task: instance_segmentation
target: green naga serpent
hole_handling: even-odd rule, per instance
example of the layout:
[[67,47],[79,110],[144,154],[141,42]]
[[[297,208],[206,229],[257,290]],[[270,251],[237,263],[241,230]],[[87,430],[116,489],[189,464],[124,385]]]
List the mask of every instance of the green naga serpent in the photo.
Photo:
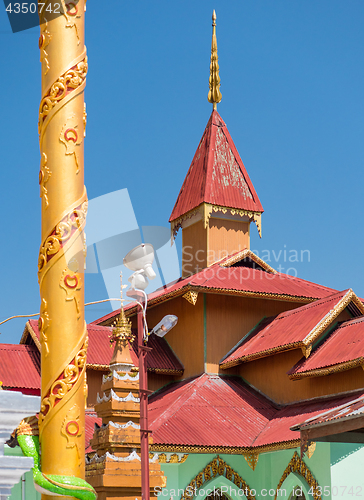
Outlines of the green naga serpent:
[[91,485],[84,480],[80,478],[72,476],[65,476],[46,474],[42,473],[40,469],[39,436],[37,417],[28,417],[22,421],[12,434],[11,439],[6,443],[13,448],[18,444],[25,456],[34,458],[34,466],[32,469],[35,488],[38,492],[48,495],[65,496],[75,497],[81,500],[96,500],[97,494]]

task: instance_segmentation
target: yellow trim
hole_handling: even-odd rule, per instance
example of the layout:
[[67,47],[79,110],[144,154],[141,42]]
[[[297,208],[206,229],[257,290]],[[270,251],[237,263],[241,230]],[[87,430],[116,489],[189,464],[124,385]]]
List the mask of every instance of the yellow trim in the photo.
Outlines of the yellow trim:
[[261,212],[252,211],[230,207],[225,207],[211,204],[203,202],[200,205],[185,213],[170,222],[171,226],[171,238],[173,242],[180,228],[181,228],[184,221],[191,218],[196,215],[200,213],[202,217],[204,223],[204,227],[207,228],[208,226],[208,222],[213,212],[222,211],[225,215],[228,211],[231,216],[238,215],[241,217],[248,216],[251,223],[253,220],[257,227],[261,238]]
[[360,357],[352,360],[334,365],[329,366],[322,368],[315,369],[304,372],[289,374],[289,378],[292,380],[298,380],[304,378],[321,376],[330,375],[328,374],[344,371],[361,366],[364,370],[364,357]]
[[356,305],[361,313],[364,314],[364,306],[353,291],[350,288],[344,296],[336,305],[316,326],[306,337],[303,341],[305,345],[313,343],[317,338],[342,311],[352,302]]
[[[231,289],[227,289],[204,287],[187,284],[181,288],[164,295],[148,300],[148,307],[152,307],[182,295],[191,290],[192,291],[206,293],[214,293],[222,295],[231,295],[252,298],[260,298],[283,301],[307,304],[320,299],[310,297],[298,296],[261,292],[249,292]],[[95,326],[110,326],[118,313],[116,313],[115,316],[111,316]],[[135,305],[125,310],[126,317],[130,317],[136,314],[137,305]]]
[[296,448],[300,446],[300,439],[285,441],[276,443],[272,443],[256,447],[240,447],[218,446],[209,446],[187,445],[161,444],[151,444],[151,451],[158,453],[160,452],[183,453],[216,453],[236,455],[251,453],[257,453],[259,454],[274,451]]
[[198,296],[198,292],[188,291],[183,296],[187,301],[193,305],[195,305],[197,301]]
[[30,335],[39,351],[41,351],[41,346],[39,341],[32,327],[31,326],[29,321],[27,321],[26,324],[23,334],[20,341],[20,344],[25,344],[27,337],[30,333]]
[[[170,456],[168,460],[166,453],[162,453],[158,455],[158,462],[161,463],[166,463],[171,464],[176,463],[180,464],[185,462],[189,455],[188,454],[184,454],[181,458],[175,453]],[[154,454],[153,453],[149,453],[149,459],[153,459]]]
[[[293,456],[288,465],[284,471],[276,489],[276,493],[274,499],[275,500],[277,499],[277,495],[284,481],[291,473],[295,473],[301,475],[308,484],[313,492],[313,496],[315,500],[321,500],[321,495],[316,491],[319,487],[318,483],[311,472],[309,468],[296,452],[295,452]],[[322,490],[321,486],[320,488],[321,492]]]
[[248,500],[255,500],[255,496],[251,494],[251,489],[242,477],[230,466],[218,456],[210,462],[191,480],[181,496],[181,500],[191,500],[194,496],[195,489],[200,489],[205,483],[218,476],[224,476],[231,482],[236,485],[239,489],[244,491]]
[[240,363],[262,358],[275,353],[291,350],[296,348],[300,348],[305,358],[308,358],[312,351],[312,345],[318,338],[349,304],[349,303],[353,301],[363,315],[364,313],[364,306],[352,290],[350,289],[334,307],[329,313],[324,316],[303,340],[278,346],[240,357],[229,362],[220,364],[221,369],[227,369]]
[[222,266],[220,267],[229,267],[238,262],[248,257],[261,267],[266,271],[277,275],[277,271],[270,266],[264,261],[255,254],[249,249],[245,249],[240,252],[234,256],[228,259],[220,265]]

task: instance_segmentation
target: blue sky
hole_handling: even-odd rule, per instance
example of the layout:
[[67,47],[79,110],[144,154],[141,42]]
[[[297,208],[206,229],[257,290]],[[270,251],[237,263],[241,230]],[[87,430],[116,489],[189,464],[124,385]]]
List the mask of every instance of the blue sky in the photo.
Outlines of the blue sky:
[[[341,0],[245,0],[225,2],[164,0],[129,2],[111,0],[106,4],[89,0],[87,5],[86,36],[89,64],[86,92],[88,120],[85,147],[85,181],[90,199],[127,187],[139,226],[168,226],[168,218],[211,111],[211,105],[207,102],[212,8],[216,9],[222,101],[217,109],[226,123],[264,207],[262,240],[253,227],[251,247],[263,256],[270,252],[270,264],[306,279],[339,289],[351,288],[364,298],[363,237],[364,79],[364,3],[360,0],[345,2]],[[1,285],[0,320],[15,314],[26,314],[39,311],[39,292],[37,280],[37,260],[40,241],[39,155],[37,121],[40,96],[39,27],[13,35],[4,9],[0,9],[0,38],[2,69],[0,81],[1,117],[0,147],[2,160],[0,205],[2,214],[0,255]],[[1,326],[1,342],[18,343],[26,320],[15,320]],[[86,282],[86,301],[108,297],[101,277],[88,275]],[[284,260],[285,252],[308,250],[302,262],[291,263]],[[87,310],[88,321],[109,312],[108,305]]]

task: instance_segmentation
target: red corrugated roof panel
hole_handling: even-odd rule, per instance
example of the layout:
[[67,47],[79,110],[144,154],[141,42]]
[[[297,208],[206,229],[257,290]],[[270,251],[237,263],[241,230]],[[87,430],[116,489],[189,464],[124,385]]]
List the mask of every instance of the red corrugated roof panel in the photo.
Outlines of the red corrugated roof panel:
[[89,453],[94,451],[90,445],[90,440],[92,439],[94,432],[95,423],[97,423],[100,427],[102,424],[102,419],[97,416],[96,412],[88,410],[85,410],[85,453]]
[[[250,296],[254,295],[273,299],[277,298],[281,299],[295,297],[302,299],[320,299],[335,294],[337,290],[281,273],[272,274],[263,270],[244,267],[222,267],[217,263],[191,276],[177,281],[153,292],[148,295],[148,305],[151,306],[175,296],[184,294],[189,289],[202,292],[219,291]],[[96,320],[91,324],[109,323],[121,310],[116,310]],[[125,311],[135,308],[137,304],[134,302],[125,307]]]
[[323,368],[346,363],[350,361],[357,360],[359,364],[364,364],[364,317],[361,317],[343,322],[336,327],[333,331],[317,349],[312,353],[308,359],[303,359],[287,373],[294,378],[299,378],[306,376],[314,375],[314,373],[309,373]]
[[[247,339],[232,352],[221,364],[221,368],[229,367],[262,354],[274,352],[279,348],[299,347],[313,333],[315,328],[322,324],[323,329],[328,328],[327,320],[330,313],[336,317],[344,307],[345,300],[354,293],[350,290],[345,290],[303,306],[284,312],[273,318],[269,318],[260,323]],[[315,336],[311,341],[315,340]]]
[[359,397],[351,400],[332,409],[323,412],[313,417],[308,419],[302,423],[297,425],[292,426],[292,430],[304,430],[313,427],[326,424],[340,420],[341,421],[351,420],[356,418],[363,417],[364,413],[364,396]]
[[[182,374],[185,369],[174,353],[165,339],[153,335],[149,337],[148,345],[154,349],[148,353],[147,360],[147,365],[148,371],[153,372],[177,374]],[[87,365],[99,365],[108,366],[110,362],[113,353],[113,349],[110,344],[111,327],[99,326],[90,323],[87,327],[89,342],[87,354]],[[135,337],[131,352],[131,356],[135,366],[138,366],[137,347],[137,331],[133,330]],[[35,320],[29,320],[30,325],[38,340],[39,338],[38,322]]]
[[39,391],[41,387],[40,374],[40,353],[36,347],[25,345],[0,344],[0,380],[5,388],[35,389]]
[[239,447],[249,446],[252,441],[274,415],[274,409],[269,401],[258,394],[254,393],[234,379],[222,378],[218,376],[209,376],[205,374],[198,378],[170,385],[164,390],[150,397],[149,410],[150,426],[153,432],[154,443],[167,443],[183,445],[209,445]]
[[225,207],[240,209],[263,213],[263,208],[236,148],[224,122],[215,109],[211,115],[179,194],[170,218],[173,221],[204,202]]
[[200,377],[172,384],[149,397],[149,412],[150,424],[154,444],[182,446],[248,448],[300,439],[298,434],[290,430],[291,426],[340,404],[348,402],[352,397],[337,397],[333,399],[324,399],[292,405],[280,408],[245,384],[239,377],[224,377],[204,374]]

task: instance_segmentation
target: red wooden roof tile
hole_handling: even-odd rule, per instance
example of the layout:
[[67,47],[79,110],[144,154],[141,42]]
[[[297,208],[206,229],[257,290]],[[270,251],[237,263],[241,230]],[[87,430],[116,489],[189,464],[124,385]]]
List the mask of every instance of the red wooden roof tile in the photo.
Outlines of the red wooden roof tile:
[[359,397],[351,400],[332,409],[325,411],[306,420],[302,423],[292,426],[291,430],[305,430],[312,427],[319,426],[330,423],[334,423],[338,421],[338,420],[343,421],[363,417],[364,413],[364,395]]
[[[275,317],[266,319],[257,325],[253,332],[231,353],[222,362],[220,366],[223,368],[228,368],[242,362],[259,357],[290,348],[298,348],[304,345],[312,343],[329,325],[348,304],[348,300],[352,298],[363,309],[362,305],[351,290],[347,290],[334,294],[298,308],[281,313]],[[361,314],[354,306],[353,312],[357,315]]]
[[209,445],[238,447],[250,445],[254,439],[274,415],[275,410],[268,400],[256,393],[252,392],[236,378],[224,378],[204,374],[200,377],[188,381],[172,384],[162,391],[151,396],[149,403],[149,410],[150,426],[153,432],[153,440],[155,444],[166,443],[184,445]]
[[3,384],[4,388],[8,388],[33,389],[40,390],[41,385],[40,376],[40,353],[36,347],[26,345],[0,344],[0,380]]
[[211,115],[179,194],[170,218],[171,222],[204,202],[225,207],[241,209],[256,212],[263,212],[263,208],[226,126],[218,112],[214,110]]
[[[148,345],[154,349],[148,353],[147,360],[147,370],[152,372],[178,374],[182,374],[185,369],[174,353],[165,339],[153,335],[149,337]],[[89,340],[87,355],[87,366],[91,367],[108,367],[114,350],[110,346],[110,341],[111,327],[100,326],[93,324],[88,324],[87,329]],[[134,365],[138,367],[137,346],[137,332],[133,330],[135,337],[131,354]],[[30,327],[29,331],[35,334],[39,341],[38,321],[34,320],[29,320]]]
[[[174,296],[182,295],[190,289],[203,292],[226,292],[239,295],[254,296],[274,299],[295,298],[311,300],[323,298],[333,294],[336,290],[279,272],[274,274],[261,269],[253,269],[249,267],[238,267],[235,262],[233,267],[225,267],[225,261],[221,261],[187,278],[182,278],[153,292],[148,295],[148,307],[169,299]],[[120,310],[116,310],[96,320],[92,324],[108,324],[119,314]],[[124,308],[126,312],[136,308],[136,302],[131,302]],[[226,260],[234,257],[230,255]]]
[[[364,364],[364,317],[360,317],[340,323],[318,348],[311,354],[309,358],[300,360],[288,373],[292,379],[296,379],[311,376],[323,375],[327,373],[320,371],[324,368],[332,367],[334,372],[336,368],[345,369],[342,363],[347,363],[347,369]],[[355,363],[349,363],[347,362],[355,361]]]
[[94,451],[91,446],[90,444],[90,440],[92,439],[94,432],[95,423],[97,423],[100,427],[102,424],[102,420],[101,418],[97,416],[96,412],[86,409],[85,412],[85,453],[89,453]]
[[[317,415],[340,404],[348,402],[353,396],[343,396],[330,399],[323,399],[290,405],[280,408],[245,384],[239,377],[224,377],[204,374],[199,377],[172,384],[150,396],[148,409],[154,445],[247,448],[264,446],[274,443],[282,443],[299,439],[299,435],[289,428],[309,417]],[[364,389],[360,394],[364,394]]]

